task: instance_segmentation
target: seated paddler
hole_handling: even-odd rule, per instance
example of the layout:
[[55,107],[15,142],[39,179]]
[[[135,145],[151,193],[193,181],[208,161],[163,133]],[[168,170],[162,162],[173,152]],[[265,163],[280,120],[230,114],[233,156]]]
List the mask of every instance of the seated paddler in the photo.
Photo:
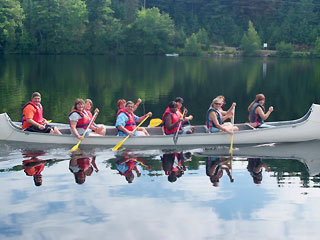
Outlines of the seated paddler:
[[222,98],[216,97],[218,98],[213,99],[213,100],[207,112],[206,117],[206,124],[208,129],[210,133],[213,133],[221,131],[226,132],[232,135],[234,131],[239,131],[238,127],[234,126],[229,122],[225,122],[224,123],[222,114],[219,109],[222,106],[223,102]]
[[[93,131],[96,131],[98,127],[92,124],[89,126],[91,119],[87,112],[86,112],[84,107],[86,102],[82,99],[78,98],[77,100],[76,98],[74,105],[70,114],[69,115],[70,128],[73,135],[74,134],[79,140],[83,140],[84,136],[82,136],[88,127],[89,127],[88,131],[86,132],[86,136],[103,136]],[[94,122],[95,118],[93,121]]]
[[141,127],[139,127],[135,132],[134,130],[137,126],[136,122],[140,122],[148,116],[151,117],[152,113],[150,112],[140,117],[139,117],[133,113],[135,104],[131,101],[127,101],[124,109],[119,109],[118,115],[116,121],[116,125],[115,125],[118,130],[119,137],[120,136],[129,136],[127,135],[134,136],[149,136],[149,134],[145,128]]
[[34,92],[31,97],[31,101],[27,102],[23,107],[22,112],[22,130],[26,131],[35,132],[45,133],[56,134],[61,134],[61,133],[58,128],[53,126],[49,125],[47,120],[43,117],[43,108],[41,104],[41,94],[38,92]]
[[167,135],[173,134],[179,131],[179,134],[189,134],[193,131],[188,128],[183,128],[182,125],[184,124],[180,124],[180,122],[183,123],[184,121],[183,116],[180,115],[178,111],[178,104],[174,101],[170,101],[172,102],[169,102],[168,106],[165,111],[162,117],[164,132]]

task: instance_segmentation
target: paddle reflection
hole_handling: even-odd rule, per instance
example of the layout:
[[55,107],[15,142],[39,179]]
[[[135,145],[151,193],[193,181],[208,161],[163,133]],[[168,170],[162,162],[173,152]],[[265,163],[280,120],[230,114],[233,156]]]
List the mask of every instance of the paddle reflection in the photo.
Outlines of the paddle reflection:
[[213,185],[213,186],[218,187],[219,185],[220,180],[223,175],[224,170],[228,176],[231,183],[234,182],[231,172],[232,167],[231,163],[232,157],[207,157],[206,162],[206,174],[209,178]]
[[186,161],[190,161],[192,160],[192,156],[190,152],[185,153],[181,152],[179,153],[175,152],[173,153],[168,153],[164,154],[161,158],[162,166],[164,172],[168,177],[168,181],[171,182],[176,182],[178,178],[179,178],[183,175],[186,170],[185,163]]
[[78,184],[82,184],[86,181],[86,177],[92,175],[93,171],[98,172],[99,170],[95,162],[96,158],[95,154],[86,152],[82,152],[80,149],[79,151],[73,152],[71,156],[71,159],[69,163],[69,168],[70,172],[74,174],[75,182]]
[[136,157],[132,157],[128,154],[125,154],[120,156],[118,154],[116,161],[116,168],[121,176],[124,176],[126,180],[128,183],[132,183],[134,179],[136,174],[137,178],[141,176],[141,172],[139,171],[138,166],[140,165],[146,168],[147,170],[151,170],[151,166],[150,166],[146,163],[144,159]]

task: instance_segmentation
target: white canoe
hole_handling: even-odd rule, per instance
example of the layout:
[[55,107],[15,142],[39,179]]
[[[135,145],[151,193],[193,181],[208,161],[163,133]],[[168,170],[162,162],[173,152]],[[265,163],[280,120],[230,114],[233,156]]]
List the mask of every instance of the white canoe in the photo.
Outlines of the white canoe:
[[[284,142],[300,142],[320,139],[320,105],[314,103],[305,116],[297,120],[274,122],[268,122],[274,128],[257,129],[253,129],[244,124],[235,124],[239,127],[240,131],[234,133],[234,145],[247,144],[279,143]],[[63,135],[55,135],[22,131],[19,126],[13,123],[7,114],[0,114],[0,140],[6,141],[30,143],[59,144],[75,145],[78,141],[74,136],[70,134],[70,129],[62,129]],[[176,147],[194,147],[216,145],[226,145],[230,144],[230,135],[224,132],[212,133],[207,133],[206,126],[196,126],[194,134],[180,135]],[[148,128],[147,129],[151,136],[145,137],[130,137],[123,145],[123,147],[132,148],[171,148],[175,147],[172,135],[163,135],[160,127]],[[115,128],[109,127],[107,130],[107,136],[101,137],[87,137],[82,141],[81,145],[94,145],[112,147],[116,145],[124,137],[119,137]]]

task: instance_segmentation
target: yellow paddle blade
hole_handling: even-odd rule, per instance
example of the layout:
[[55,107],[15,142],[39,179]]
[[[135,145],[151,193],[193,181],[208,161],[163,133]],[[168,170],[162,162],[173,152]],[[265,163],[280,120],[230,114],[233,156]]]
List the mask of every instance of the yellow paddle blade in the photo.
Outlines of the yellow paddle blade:
[[51,123],[53,121],[51,120],[47,120],[48,123]]
[[73,152],[78,150],[79,144],[80,146],[81,141],[79,141],[76,145],[72,147],[73,148],[69,150],[69,152]]
[[126,141],[127,137],[126,138],[119,142],[116,146],[112,148],[112,151],[117,151],[122,145],[125,141]]
[[155,127],[159,126],[162,122],[162,119],[158,118],[154,118],[156,119],[151,119],[149,125],[149,127]]

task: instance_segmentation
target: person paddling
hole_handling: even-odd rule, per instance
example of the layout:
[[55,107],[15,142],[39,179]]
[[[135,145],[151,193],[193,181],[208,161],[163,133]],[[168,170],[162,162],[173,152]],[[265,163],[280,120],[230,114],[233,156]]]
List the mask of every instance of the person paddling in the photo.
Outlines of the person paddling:
[[22,130],[26,131],[35,132],[45,133],[56,134],[61,134],[61,133],[57,127],[51,126],[45,118],[43,118],[43,108],[41,104],[41,94],[38,92],[34,92],[31,97],[31,101],[27,102],[23,107],[22,114]]
[[257,94],[255,100],[252,102],[251,103],[248,108],[249,113],[249,117],[250,125],[255,128],[269,128],[274,126],[272,126],[264,123],[264,122],[270,115],[273,111],[273,106],[269,107],[268,111],[265,114],[265,96],[262,94]]
[[234,126],[229,122],[224,122],[223,119],[221,112],[219,110],[223,103],[223,100],[220,98],[214,98],[207,112],[206,120],[207,118],[206,124],[208,129],[210,133],[214,133],[219,131],[220,130],[224,132],[226,132],[232,135],[234,131],[238,131],[239,129],[238,127]]
[[115,125],[118,130],[119,136],[129,136],[127,135],[133,136],[131,135],[138,136],[149,136],[149,134],[145,128],[141,127],[139,127],[134,133],[133,131],[136,127],[136,122],[140,122],[148,116],[152,116],[152,113],[150,112],[146,114],[141,117],[136,116],[133,112],[134,110],[134,104],[132,101],[128,101],[125,105],[125,109],[120,109],[116,121],[116,125]]
[[189,129],[185,129],[185,131],[184,132],[183,128],[178,130],[179,126],[180,121],[181,122],[183,123],[184,121],[180,114],[178,112],[178,104],[174,101],[170,101],[172,102],[169,102],[168,106],[165,111],[162,117],[163,125],[164,129],[164,133],[167,135],[175,134],[178,131],[183,134],[191,134],[193,130]]
[[[93,119],[93,116],[91,112],[93,108],[93,103],[91,99],[86,99],[85,102],[84,109],[89,116],[91,121],[92,117]],[[106,136],[106,128],[105,126],[101,124],[97,124],[93,122],[92,124],[95,129],[93,131],[100,135]],[[97,107],[94,112],[99,112],[99,110]]]
[[[75,101],[73,109],[69,115],[70,127],[72,132],[78,139],[82,141],[84,138],[82,135],[88,127],[89,124],[91,120],[90,117],[84,109],[84,105],[85,103],[83,99],[78,98]],[[103,136],[99,134],[92,131],[97,129],[97,127],[96,127],[91,124],[90,129],[86,132],[86,136]]]
[[[177,104],[177,113],[181,116],[179,117],[184,119],[181,129],[181,131],[183,127],[183,131],[186,132],[190,131],[193,132],[195,127],[191,126],[190,121],[193,120],[193,116],[191,115],[187,116],[188,111],[184,106],[184,110],[182,112],[182,108],[184,101],[182,97],[177,97],[175,100],[175,101]],[[184,116],[183,114],[184,111]]]

